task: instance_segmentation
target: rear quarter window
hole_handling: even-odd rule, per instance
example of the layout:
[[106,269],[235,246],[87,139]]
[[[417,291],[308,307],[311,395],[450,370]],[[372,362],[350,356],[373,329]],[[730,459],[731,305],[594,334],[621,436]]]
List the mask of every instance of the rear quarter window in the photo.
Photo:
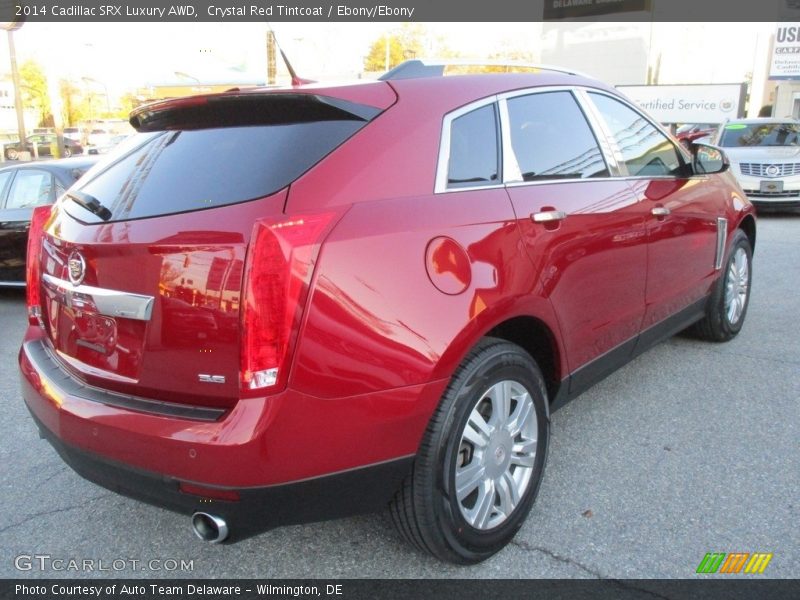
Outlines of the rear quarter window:
[[447,187],[451,189],[500,183],[500,163],[496,109],[493,103],[474,110],[453,120],[450,129],[450,142],[447,177]]

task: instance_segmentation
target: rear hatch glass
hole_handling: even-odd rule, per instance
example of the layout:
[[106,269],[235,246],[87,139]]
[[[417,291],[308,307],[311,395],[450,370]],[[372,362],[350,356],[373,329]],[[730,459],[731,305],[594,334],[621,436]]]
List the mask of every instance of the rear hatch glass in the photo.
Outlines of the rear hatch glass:
[[244,265],[254,223],[260,218],[281,216],[290,183],[368,123],[381,109],[331,98],[290,94],[208,99],[173,102],[141,111],[132,122],[141,130],[91,169],[57,204],[42,243],[42,316],[53,350],[63,366],[90,385],[132,396],[201,406],[230,407],[238,399],[240,331],[239,327]]
[[[143,132],[125,141],[105,160],[92,169],[73,190],[80,192],[78,201],[66,203],[65,209],[83,222],[120,221],[213,208],[263,197],[284,188],[367,123],[379,109],[338,100],[305,95],[268,95],[259,97],[226,97],[198,105],[176,102],[159,110],[144,111],[132,120]],[[107,210],[89,209],[81,198]]]

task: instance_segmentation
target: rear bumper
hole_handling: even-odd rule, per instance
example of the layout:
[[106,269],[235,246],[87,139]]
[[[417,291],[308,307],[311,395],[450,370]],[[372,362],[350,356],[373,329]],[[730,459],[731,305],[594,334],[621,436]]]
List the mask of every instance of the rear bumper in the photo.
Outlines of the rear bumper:
[[210,511],[208,499],[179,491],[180,482],[239,492],[240,502],[213,501],[212,506],[233,525],[252,521],[257,531],[277,525],[342,516],[381,508],[391,497],[408,471],[428,421],[446,382],[439,382],[347,398],[319,399],[289,389],[272,397],[242,399],[216,420],[176,414],[146,411],[140,406],[105,402],[102,390],[89,390],[52,360],[46,362],[38,351],[46,344],[39,329],[31,326],[19,354],[22,394],[42,433],[77,472],[90,480],[126,495],[181,512]]
[[48,440],[65,462],[82,477],[117,493],[157,506],[188,515],[200,511],[222,517],[227,523],[231,533],[228,541],[235,542],[278,526],[330,519],[378,510],[387,504],[411,468],[412,458],[408,457],[345,472],[289,484],[236,490],[240,499],[234,502],[203,497],[180,492],[180,480],[110,461],[66,444],[43,425],[34,415],[34,419],[43,437]]

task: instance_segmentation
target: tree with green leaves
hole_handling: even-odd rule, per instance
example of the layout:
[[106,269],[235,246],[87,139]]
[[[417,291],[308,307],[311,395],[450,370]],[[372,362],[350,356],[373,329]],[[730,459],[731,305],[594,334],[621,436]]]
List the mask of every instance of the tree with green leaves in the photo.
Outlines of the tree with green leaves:
[[47,126],[52,124],[52,117],[46,77],[43,69],[36,61],[28,60],[21,65],[19,69],[23,107],[35,110],[39,115],[39,126]]
[[73,126],[77,124],[88,117],[88,107],[82,91],[74,82],[62,79],[60,82],[60,92],[62,100],[63,112],[63,123],[67,126]]
[[364,62],[364,70],[374,72],[387,70],[387,45],[388,47],[388,70],[409,59],[423,57],[430,45],[428,41],[428,33],[424,25],[418,24],[404,24],[398,28],[387,32],[372,43]]

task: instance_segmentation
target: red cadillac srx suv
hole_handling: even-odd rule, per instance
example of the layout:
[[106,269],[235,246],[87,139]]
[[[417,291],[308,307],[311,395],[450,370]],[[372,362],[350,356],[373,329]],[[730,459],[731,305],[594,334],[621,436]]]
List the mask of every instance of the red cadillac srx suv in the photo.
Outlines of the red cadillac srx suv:
[[79,474],[112,490],[192,516],[195,534],[208,541],[238,540],[279,525],[337,517],[386,507],[406,540],[443,560],[473,564],[502,549],[522,525],[536,497],[547,457],[549,413],[661,340],[687,328],[712,341],[728,341],[742,328],[748,304],[756,229],[754,210],[728,170],[724,153],[700,144],[688,151],[612,87],[573,73],[545,68],[516,73],[449,75],[442,66],[412,60],[377,81],[335,87],[306,84],[285,88],[242,90],[152,103],[134,110],[130,120],[139,133],[122,144],[49,208],[36,210],[31,228],[27,268],[29,325],[19,354],[22,394],[41,433]]

